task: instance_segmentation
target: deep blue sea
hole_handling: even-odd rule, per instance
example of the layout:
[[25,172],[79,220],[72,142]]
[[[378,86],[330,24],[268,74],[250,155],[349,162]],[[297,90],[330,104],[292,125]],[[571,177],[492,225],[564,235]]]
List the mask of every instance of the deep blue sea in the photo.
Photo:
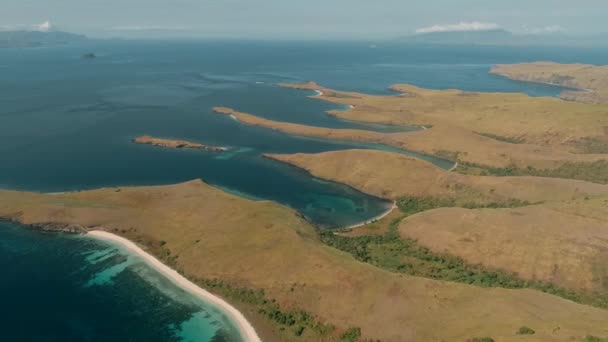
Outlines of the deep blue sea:
[[[517,82],[487,74],[493,64],[543,60],[608,64],[608,49],[404,45],[396,42],[377,43],[343,42],[161,41],[92,41],[53,48],[0,49],[0,188],[53,192],[111,186],[169,184],[200,178],[221,188],[251,198],[274,200],[297,210],[322,228],[344,226],[373,217],[384,211],[391,204],[342,185],[316,179],[305,172],[261,157],[263,153],[319,152],[352,148],[387,148],[380,146],[300,138],[243,124],[212,112],[213,106],[226,106],[272,119],[327,127],[393,131],[417,128],[358,124],[327,116],[325,111],[341,107],[306,97],[312,92],[279,88],[275,83],[314,81],[331,88],[377,94],[391,94],[387,87],[397,82],[438,89],[455,88],[473,91],[524,92],[533,96],[556,96],[561,90],[555,87]],[[214,341],[240,340],[231,325],[219,312],[177,289],[136,258],[114,246],[81,237],[33,232],[9,223],[0,223],[0,266],[3,271],[0,295],[3,305],[0,314],[0,341]],[[218,154],[203,151],[164,149],[130,143],[131,139],[144,134],[230,147],[227,153]],[[417,155],[447,169],[452,165],[445,160]],[[95,52],[97,59],[81,59],[82,54]]]

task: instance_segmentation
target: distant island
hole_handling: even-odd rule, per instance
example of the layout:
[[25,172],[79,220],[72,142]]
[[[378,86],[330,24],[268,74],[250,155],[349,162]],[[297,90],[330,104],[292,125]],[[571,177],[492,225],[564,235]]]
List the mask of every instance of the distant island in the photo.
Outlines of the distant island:
[[173,140],[169,139],[157,138],[145,135],[145,136],[140,137],[133,139],[133,142],[139,144],[147,144],[160,147],[173,148],[179,148],[202,149],[214,152],[220,152],[228,150],[224,147],[219,147],[206,145],[182,140]]
[[49,46],[60,45],[86,41],[88,39],[86,36],[72,33],[57,31],[51,31],[47,32],[39,31],[29,31],[21,30],[19,31],[0,31],[0,48],[25,48]]
[[83,59],[94,59],[98,57],[93,53],[87,53],[82,56]]

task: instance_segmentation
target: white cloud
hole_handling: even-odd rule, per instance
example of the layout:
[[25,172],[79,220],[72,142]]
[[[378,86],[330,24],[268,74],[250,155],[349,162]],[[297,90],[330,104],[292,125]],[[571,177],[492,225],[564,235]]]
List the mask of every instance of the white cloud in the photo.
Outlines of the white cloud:
[[17,25],[10,25],[0,26],[0,31],[8,31],[21,30],[30,31],[49,32],[54,30],[55,28],[53,24],[49,21],[48,20],[44,22],[39,24]]
[[44,22],[35,26],[35,30],[42,32],[48,32],[53,30],[53,26],[50,21],[49,22],[48,20]]
[[117,31],[173,31],[186,30],[187,28],[179,26],[116,26],[118,27],[113,27],[110,29]]
[[544,34],[557,33],[564,32],[567,30],[566,29],[559,25],[553,25],[542,27],[530,27],[526,25],[522,25],[522,31],[523,33],[532,34]]
[[437,25],[432,26],[423,28],[416,29],[416,33],[424,33],[447,32],[458,32],[481,31],[485,31],[498,29],[501,27],[495,23],[487,23],[475,21],[473,22],[461,22],[457,24]]

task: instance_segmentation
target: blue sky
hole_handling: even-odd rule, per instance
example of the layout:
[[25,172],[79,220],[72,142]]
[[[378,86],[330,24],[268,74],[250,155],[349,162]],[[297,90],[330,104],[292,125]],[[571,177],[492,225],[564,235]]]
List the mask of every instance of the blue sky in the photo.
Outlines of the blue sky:
[[429,0],[425,1],[399,0],[309,0],[305,1],[283,0],[54,0],[0,0],[0,29],[33,27],[48,20],[58,29],[101,35],[150,35],[159,34],[179,36],[283,37],[304,37],[308,38],[331,37],[396,37],[413,33],[417,29],[433,27],[470,29],[469,23],[476,22],[516,31],[537,33],[561,31],[573,34],[608,33],[608,0]]

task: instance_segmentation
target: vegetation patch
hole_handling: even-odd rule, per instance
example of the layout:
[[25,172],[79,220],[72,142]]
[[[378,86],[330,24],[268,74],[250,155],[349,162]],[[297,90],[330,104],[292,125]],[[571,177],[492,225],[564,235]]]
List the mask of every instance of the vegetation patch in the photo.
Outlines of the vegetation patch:
[[532,167],[522,168],[512,165],[501,168],[487,166],[474,163],[460,162],[456,171],[465,174],[474,174],[498,176],[532,176],[558,178],[574,179],[588,181],[603,184],[608,184],[608,160],[600,160],[593,162],[568,162],[563,164],[557,168],[553,169],[537,169]]
[[608,342],[608,337],[604,338],[596,337],[598,336],[593,336],[589,335],[588,337],[587,335],[583,341],[584,342]]
[[576,148],[582,153],[589,154],[608,154],[608,141],[592,137],[585,137],[576,141],[575,144]]
[[468,342],[494,342],[494,339],[490,337],[475,337],[468,340],[466,341]]
[[535,334],[535,331],[529,327],[523,326],[519,328],[517,332],[518,335],[531,335]]
[[[555,295],[580,303],[608,309],[608,294],[602,294],[590,293],[563,288],[550,283],[523,279],[514,274],[505,271],[488,269],[480,265],[469,264],[462,258],[448,254],[434,252],[427,248],[418,244],[416,240],[401,237],[398,231],[399,224],[405,217],[433,208],[456,206],[456,201],[448,198],[444,199],[426,197],[422,198],[403,198],[397,201],[398,207],[405,215],[392,221],[386,233],[381,235],[367,235],[351,237],[338,234],[332,231],[320,231],[320,238],[325,244],[348,253],[358,260],[392,272],[446,281],[456,282],[483,287],[499,287],[513,289],[529,288]],[[510,200],[501,203],[497,202],[493,203],[467,204],[467,208],[502,208],[523,206],[530,204],[526,201]]]
[[[335,335],[336,327],[330,324],[325,324],[321,322],[315,317],[305,311],[296,309],[288,310],[281,308],[276,302],[276,300],[267,298],[264,289],[251,289],[239,287],[218,279],[200,279],[193,277],[188,277],[195,280],[197,284],[232,301],[247,304],[257,309],[257,313],[262,315],[274,323],[283,331],[287,330],[293,332],[292,336],[295,338],[302,336],[305,332],[319,340],[332,340]],[[350,328],[340,336],[340,340],[347,341],[358,341],[358,338],[346,340],[342,339],[342,335],[355,336],[352,334],[347,334],[350,330],[357,329],[360,337],[361,333],[360,328]]]
[[522,138],[518,137],[506,137],[492,134],[488,133],[484,133],[476,132],[477,134],[499,141],[514,144],[521,144],[525,142],[526,141]]
[[406,197],[398,200],[397,205],[402,212],[408,215],[412,215],[424,211],[444,207],[459,207],[471,209],[488,208],[513,208],[531,205],[533,203],[516,199],[511,199],[500,202],[468,202],[460,203],[454,198],[421,197]]
[[341,341],[350,342],[354,342],[359,341],[359,340],[361,336],[361,332],[360,328],[350,328],[340,335],[340,339]]

